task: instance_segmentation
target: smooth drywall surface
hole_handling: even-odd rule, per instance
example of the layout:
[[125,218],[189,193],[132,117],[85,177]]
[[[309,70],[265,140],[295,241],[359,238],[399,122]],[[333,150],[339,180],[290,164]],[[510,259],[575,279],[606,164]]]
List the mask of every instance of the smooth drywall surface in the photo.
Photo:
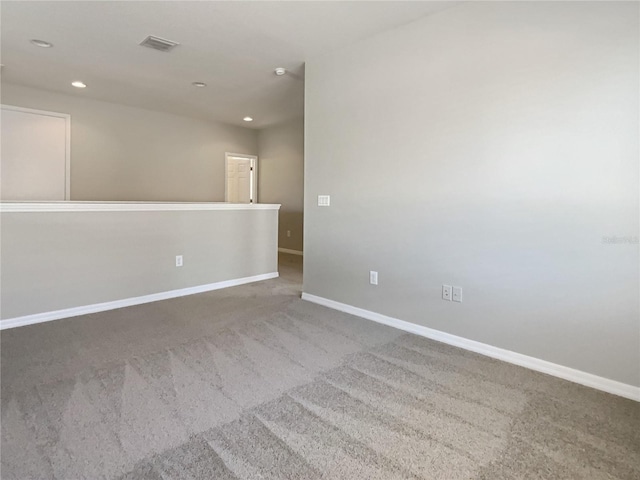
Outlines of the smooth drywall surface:
[[304,154],[304,118],[298,118],[279,125],[259,130],[259,190],[258,195],[260,203],[270,203],[281,204],[279,227],[279,247],[299,251],[303,251],[303,218]]
[[[305,240],[304,291],[313,294],[636,386],[640,385],[639,236],[639,4],[634,2],[469,2],[306,63]],[[463,286],[463,303],[441,300],[442,284]],[[316,207],[317,194],[331,194],[331,207]],[[369,285],[369,270],[379,271],[379,286]]]
[[76,95],[68,95],[3,83],[1,100],[3,104],[71,114],[71,200],[126,201],[224,201],[225,152],[257,155],[257,132],[254,130],[95,100]]
[[[3,319],[101,303],[275,272],[277,268],[277,210],[165,211],[2,213],[1,298]],[[175,267],[175,255],[183,255],[183,267]]]

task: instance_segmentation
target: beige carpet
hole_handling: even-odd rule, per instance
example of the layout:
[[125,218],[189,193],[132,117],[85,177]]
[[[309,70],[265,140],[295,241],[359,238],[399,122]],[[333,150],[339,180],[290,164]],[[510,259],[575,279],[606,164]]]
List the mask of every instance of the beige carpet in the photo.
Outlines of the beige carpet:
[[279,279],[208,293],[2,332],[2,479],[393,479],[640,479],[640,404],[460,350],[299,300],[300,258],[284,255]]

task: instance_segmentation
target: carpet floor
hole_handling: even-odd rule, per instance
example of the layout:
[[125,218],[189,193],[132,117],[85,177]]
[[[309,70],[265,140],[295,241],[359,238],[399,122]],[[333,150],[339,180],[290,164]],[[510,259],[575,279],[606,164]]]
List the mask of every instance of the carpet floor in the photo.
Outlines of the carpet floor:
[[640,479],[640,404],[409,334],[300,300],[301,268],[299,257],[283,255],[278,279],[228,289],[4,331],[1,336],[2,479],[150,479],[447,479]]

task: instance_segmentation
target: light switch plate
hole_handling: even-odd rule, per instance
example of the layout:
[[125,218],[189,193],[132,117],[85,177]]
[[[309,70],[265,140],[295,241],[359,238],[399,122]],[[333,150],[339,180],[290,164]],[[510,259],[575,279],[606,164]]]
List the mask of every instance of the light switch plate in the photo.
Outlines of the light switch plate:
[[370,284],[373,285],[378,285],[378,272],[376,271],[370,271]]
[[318,195],[318,206],[330,206],[330,196],[328,195]]
[[181,255],[177,255],[175,259],[176,267],[182,267],[183,265],[183,256]]

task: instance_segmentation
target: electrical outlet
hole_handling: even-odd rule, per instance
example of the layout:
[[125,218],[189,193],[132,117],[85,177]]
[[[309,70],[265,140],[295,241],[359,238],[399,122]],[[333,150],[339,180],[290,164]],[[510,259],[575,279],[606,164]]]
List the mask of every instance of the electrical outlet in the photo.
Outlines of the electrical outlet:
[[291,232],[292,231],[288,230],[286,231],[287,237],[291,237]]
[[182,267],[183,265],[183,256],[181,255],[177,255],[175,259],[175,263],[176,267]]
[[451,301],[452,297],[452,287],[448,285],[442,285],[442,299],[444,300]]
[[374,271],[370,271],[370,284],[373,285],[378,285],[378,272]]
[[461,303],[462,301],[462,287],[455,287],[454,285],[452,293],[452,301],[457,302]]

